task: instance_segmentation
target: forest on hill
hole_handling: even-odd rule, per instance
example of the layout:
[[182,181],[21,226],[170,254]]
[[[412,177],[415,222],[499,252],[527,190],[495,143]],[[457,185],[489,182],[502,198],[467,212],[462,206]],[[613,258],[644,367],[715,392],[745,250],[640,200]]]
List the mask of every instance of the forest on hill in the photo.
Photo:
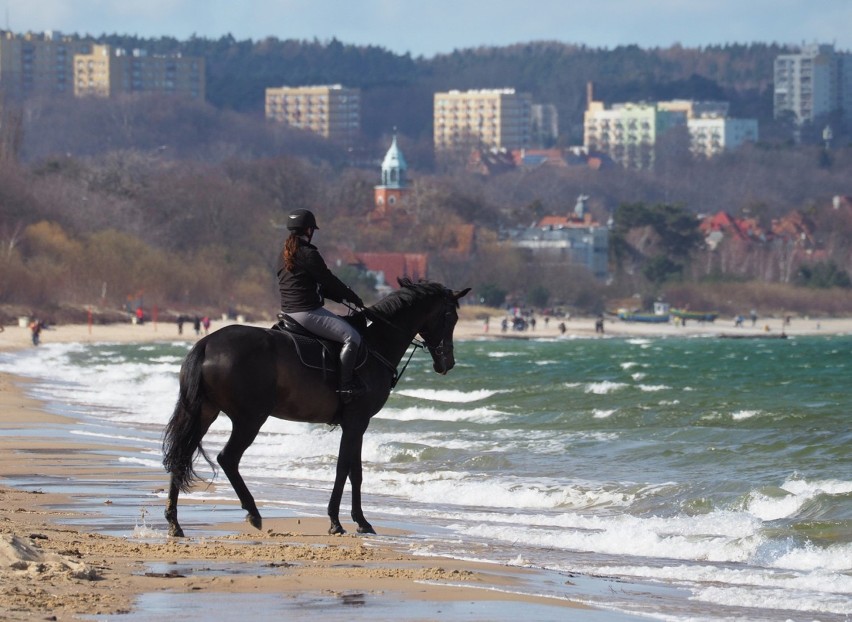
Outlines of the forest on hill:
[[[318,242],[334,258],[355,251],[401,251],[430,253],[430,277],[456,287],[473,286],[475,295],[498,291],[513,299],[593,313],[608,308],[612,301],[637,296],[641,303],[662,296],[674,303],[735,313],[751,306],[774,312],[849,313],[852,295],[842,276],[852,271],[852,215],[833,209],[833,196],[851,194],[852,148],[839,138],[830,152],[817,143],[792,144],[787,126],[771,120],[771,64],[780,47],[759,44],[702,49],[600,50],[554,43],[468,50],[428,59],[396,55],[379,48],[319,42],[206,40],[174,41],[103,37],[103,42],[160,53],[200,54],[207,58],[209,103],[191,102],[148,95],[109,99],[37,99],[0,102],[0,323],[19,313],[40,309],[59,313],[60,305],[117,309],[140,302],[163,309],[200,311],[213,316],[232,308],[256,317],[273,317],[276,307],[275,264],[284,233],[279,225],[289,210],[304,206],[316,211],[323,227]],[[594,81],[599,98],[609,101],[684,97],[704,99],[725,96],[736,115],[760,118],[763,142],[711,160],[693,159],[678,141],[661,144],[655,171],[593,170],[587,166],[543,167],[486,177],[458,168],[435,168],[431,145],[431,111],[433,90],[514,86],[532,91],[536,100],[557,103],[564,118],[578,120],[588,79]],[[579,267],[544,262],[501,244],[506,232],[544,215],[569,213],[579,194],[589,194],[592,213],[599,222],[613,221],[614,232],[633,250],[612,260],[612,281],[600,283]],[[364,87],[364,135],[360,150],[349,153],[307,133],[267,125],[262,116],[263,89],[270,85],[332,82]],[[697,228],[697,215],[722,211],[755,219],[763,228],[794,211],[813,224],[814,258],[797,268],[782,251],[765,246],[722,263],[691,230],[680,233],[691,244],[667,246],[655,214]],[[367,216],[394,125],[411,170],[414,218],[390,230],[368,226]],[[476,224],[475,253],[462,258],[445,254],[459,224]],[[371,285],[345,266],[336,267],[368,301]],[[648,217],[635,218],[637,204]]]

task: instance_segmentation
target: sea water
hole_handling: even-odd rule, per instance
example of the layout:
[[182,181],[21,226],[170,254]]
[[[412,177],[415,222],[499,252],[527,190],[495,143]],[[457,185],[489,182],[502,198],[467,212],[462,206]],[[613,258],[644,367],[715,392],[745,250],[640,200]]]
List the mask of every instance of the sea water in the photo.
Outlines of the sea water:
[[[584,577],[603,576],[660,587],[655,598],[634,598],[630,589],[584,596],[589,603],[663,619],[846,620],[852,611],[852,433],[850,427],[852,336],[741,340],[709,338],[490,340],[456,342],[456,368],[444,377],[432,373],[429,356],[416,356],[382,411],[374,417],[364,440],[364,510],[376,528],[397,523],[412,529],[411,547],[415,552],[550,569],[579,584]],[[48,345],[0,356],[0,370],[35,378],[31,390],[58,410],[81,420],[74,433],[107,443],[130,443],[122,461],[161,472],[160,440],[177,395],[177,374],[188,347],[185,343],[131,345]],[[269,420],[244,458],[240,469],[264,514],[278,507],[316,516],[324,515],[335,467],[339,429]],[[203,442],[211,456],[226,442],[231,423],[221,415]],[[197,496],[234,495],[220,473],[220,487]]]

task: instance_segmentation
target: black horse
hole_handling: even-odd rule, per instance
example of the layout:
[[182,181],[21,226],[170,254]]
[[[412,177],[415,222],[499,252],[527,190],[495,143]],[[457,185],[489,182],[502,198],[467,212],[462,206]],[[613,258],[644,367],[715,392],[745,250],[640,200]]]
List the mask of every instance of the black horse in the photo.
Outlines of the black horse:
[[361,504],[362,463],[361,454],[363,437],[371,418],[383,407],[398,377],[397,366],[418,332],[432,356],[434,371],[445,375],[454,365],[453,332],[457,319],[458,300],[470,290],[453,291],[437,283],[400,279],[400,288],[367,310],[351,315],[351,321],[366,324],[363,314],[373,321],[362,332],[370,354],[357,373],[369,390],[344,408],[337,393],[337,375],[303,365],[292,338],[280,330],[234,325],[225,327],[199,340],[187,356],[181,368],[179,397],[163,438],[164,465],[171,478],[166,514],[170,536],[184,536],[176,516],[179,491],[188,491],[197,475],[193,463],[198,451],[215,470],[200,441],[222,411],[232,422],[232,434],[217,458],[247,513],[246,521],[260,530],[262,523],[261,515],[238,469],[241,458],[269,416],[292,421],[316,423],[339,423],[342,430],[334,485],[328,507],[331,534],[346,533],[339,521],[339,508],[347,476],[352,486],[352,518],[358,525],[358,533],[376,533],[363,514]]

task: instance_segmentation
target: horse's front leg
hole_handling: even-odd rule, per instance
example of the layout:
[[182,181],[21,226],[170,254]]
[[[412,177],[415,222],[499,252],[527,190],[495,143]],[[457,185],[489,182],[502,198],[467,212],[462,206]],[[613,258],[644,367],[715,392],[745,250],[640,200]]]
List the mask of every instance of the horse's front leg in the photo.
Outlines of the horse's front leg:
[[364,516],[362,509],[361,499],[362,471],[362,448],[363,434],[358,436],[357,441],[357,449],[353,453],[352,462],[349,473],[349,477],[352,491],[352,500],[351,517],[358,525],[357,533],[376,534],[374,529]]
[[343,491],[348,476],[352,485],[352,518],[358,525],[358,533],[376,533],[371,525],[366,521],[361,508],[361,488],[362,476],[361,451],[364,429],[353,430],[351,426],[346,425],[342,432],[337,464],[335,481],[328,507],[328,514],[331,524],[329,530],[329,534],[344,534],[345,532],[339,520],[339,512]]
[[349,463],[344,448],[347,437],[346,431],[343,431],[341,438],[336,469],[336,475],[327,511],[330,521],[330,526],[328,533],[332,535],[341,535],[346,533],[339,520],[339,511],[344,487],[349,471]]

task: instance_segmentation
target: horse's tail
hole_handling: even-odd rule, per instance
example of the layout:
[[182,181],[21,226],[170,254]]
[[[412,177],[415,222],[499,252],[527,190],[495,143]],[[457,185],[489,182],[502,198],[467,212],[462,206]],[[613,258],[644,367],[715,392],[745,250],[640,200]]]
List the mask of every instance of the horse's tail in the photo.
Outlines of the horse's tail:
[[181,491],[187,492],[193,481],[199,477],[194,468],[196,449],[216,473],[217,468],[202,447],[201,440],[207,429],[201,425],[200,416],[203,398],[201,382],[201,369],[204,358],[206,339],[202,339],[188,354],[181,368],[179,395],[172,416],[165,428],[163,442],[163,464],[167,472],[171,474],[173,484],[177,485]]

